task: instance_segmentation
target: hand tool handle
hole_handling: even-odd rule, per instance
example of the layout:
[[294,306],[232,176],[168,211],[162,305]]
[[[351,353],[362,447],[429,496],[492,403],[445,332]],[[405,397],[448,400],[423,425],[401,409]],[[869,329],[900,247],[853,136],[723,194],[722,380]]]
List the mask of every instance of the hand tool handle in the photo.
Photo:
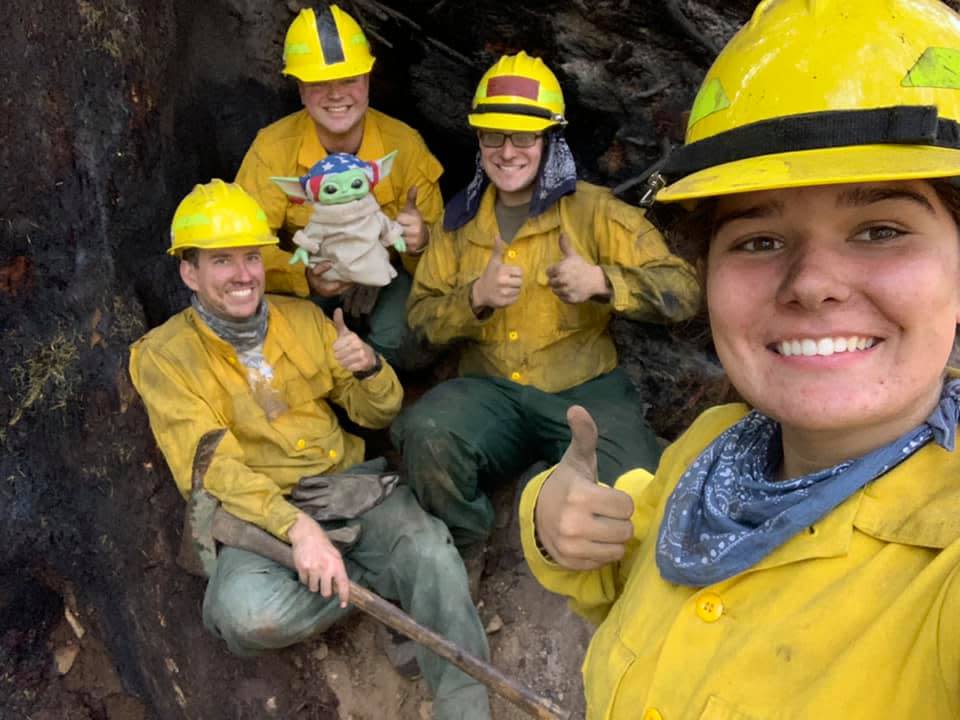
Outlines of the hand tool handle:
[[[350,581],[350,602],[386,625],[404,634],[447,660],[533,717],[543,720],[569,720],[569,713],[547,699],[540,696],[481,659],[467,652],[443,636],[417,622],[403,611],[374,593]],[[213,536],[224,544],[257,553],[295,571],[292,548],[260,528],[237,518],[219,507],[213,519]]]

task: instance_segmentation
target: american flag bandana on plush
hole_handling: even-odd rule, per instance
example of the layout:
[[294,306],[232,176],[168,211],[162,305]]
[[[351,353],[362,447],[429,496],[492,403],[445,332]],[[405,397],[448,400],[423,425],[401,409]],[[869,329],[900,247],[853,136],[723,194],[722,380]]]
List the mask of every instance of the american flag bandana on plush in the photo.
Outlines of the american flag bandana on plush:
[[334,153],[319,161],[312,166],[306,175],[300,177],[300,181],[304,191],[312,201],[316,201],[325,176],[343,173],[355,169],[362,169],[369,179],[371,189],[375,186],[379,175],[377,167],[366,162],[349,153]]

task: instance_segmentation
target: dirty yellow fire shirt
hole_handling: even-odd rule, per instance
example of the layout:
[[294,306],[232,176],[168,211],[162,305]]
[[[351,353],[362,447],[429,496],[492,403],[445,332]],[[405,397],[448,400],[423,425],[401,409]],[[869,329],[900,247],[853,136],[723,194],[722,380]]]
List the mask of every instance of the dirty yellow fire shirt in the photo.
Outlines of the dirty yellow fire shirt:
[[[700,292],[693,270],[686,262],[670,253],[658,231],[646,219],[642,211],[614,198],[608,189],[578,181],[576,192],[563,198],[545,212],[524,222],[505,253],[503,262],[523,269],[523,285],[519,300],[481,320],[471,311],[470,290],[489,262],[498,228],[494,211],[495,189],[489,185],[474,219],[453,232],[443,232],[439,224],[432,229],[432,242],[422,257],[408,301],[408,323],[437,345],[466,340],[461,356],[459,373],[501,377],[548,392],[563,391],[612,370],[617,364],[616,350],[607,328],[612,312],[649,322],[675,322],[692,316],[698,307]],[[610,302],[563,303],[549,288],[546,270],[564,257],[559,246],[561,228],[578,254],[602,268],[613,290]]]
[[[311,211],[310,204],[292,204],[278,186],[270,180],[271,176],[300,177],[328,154],[317,137],[315,124],[305,109],[285,117],[260,131],[246,154],[235,180],[256,199],[267,215],[269,225],[275,232],[282,228],[291,234],[307,225]],[[398,150],[390,175],[377,184],[373,193],[385,214],[394,220],[405,204],[410,187],[418,187],[417,207],[428,227],[438,220],[443,210],[443,201],[438,182],[444,169],[430,152],[419,134],[408,125],[372,109],[365,112],[363,138],[356,157],[368,162],[380,159],[393,150]],[[289,265],[291,254],[274,246],[262,248],[268,292],[287,293],[305,297],[310,295],[303,264]],[[415,270],[418,257],[404,254],[400,258],[411,275]]]
[[329,402],[342,406],[352,420],[365,427],[385,428],[400,409],[403,391],[394,371],[386,362],[378,373],[361,381],[340,366],[332,352],[337,329],[310,301],[268,295],[268,328],[262,354],[273,370],[272,386],[287,409],[271,420],[251,390],[246,371],[232,346],[215,335],[191,307],[178,314],[131,345],[130,375],[147,408],[153,433],[183,496],[190,495],[192,459],[201,436],[212,429],[227,428],[205,478],[205,486],[232,514],[260,526],[284,540],[298,510],[284,498],[303,476],[343,470],[363,460],[364,441],[342,430]]
[[661,578],[654,553],[665,504],[682,473],[711,441],[747,413],[745,405],[726,405],[707,411],[665,452],[655,477],[642,469],[625,473],[615,484],[634,499],[633,537],[621,562],[590,572],[568,571],[545,559],[535,547],[533,517],[537,496],[549,471],[530,482],[522,497],[520,513],[524,553],[537,579],[550,590],[572,598],[572,607],[598,625],[583,665],[588,720],[789,720],[909,718],[913,720],[946,720],[960,717],[960,454],[930,443],[746,571],[703,589],[673,584]]

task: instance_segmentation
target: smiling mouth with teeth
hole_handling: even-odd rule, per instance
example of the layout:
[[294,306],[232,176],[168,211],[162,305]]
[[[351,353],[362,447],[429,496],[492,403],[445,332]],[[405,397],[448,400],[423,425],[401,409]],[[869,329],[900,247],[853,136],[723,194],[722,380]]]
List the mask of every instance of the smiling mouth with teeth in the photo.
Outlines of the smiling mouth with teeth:
[[880,339],[873,337],[849,336],[841,337],[813,339],[809,338],[803,339],[784,340],[774,344],[773,349],[781,355],[786,356],[830,356],[837,353],[847,353],[868,350],[878,343]]

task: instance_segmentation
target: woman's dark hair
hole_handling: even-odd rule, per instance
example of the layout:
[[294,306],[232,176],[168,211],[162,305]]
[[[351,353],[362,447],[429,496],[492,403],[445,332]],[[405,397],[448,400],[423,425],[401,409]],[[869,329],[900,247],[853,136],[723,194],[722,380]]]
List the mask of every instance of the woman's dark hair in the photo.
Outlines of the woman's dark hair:
[[[705,290],[706,272],[706,261],[714,228],[714,220],[717,203],[717,199],[712,198],[698,202],[694,209],[683,214],[668,227],[665,233],[670,247],[696,269],[701,288]],[[705,310],[705,306],[700,309]]]
[[960,178],[942,178],[940,179],[934,179],[929,181],[939,198],[950,212],[956,225],[960,228]]

